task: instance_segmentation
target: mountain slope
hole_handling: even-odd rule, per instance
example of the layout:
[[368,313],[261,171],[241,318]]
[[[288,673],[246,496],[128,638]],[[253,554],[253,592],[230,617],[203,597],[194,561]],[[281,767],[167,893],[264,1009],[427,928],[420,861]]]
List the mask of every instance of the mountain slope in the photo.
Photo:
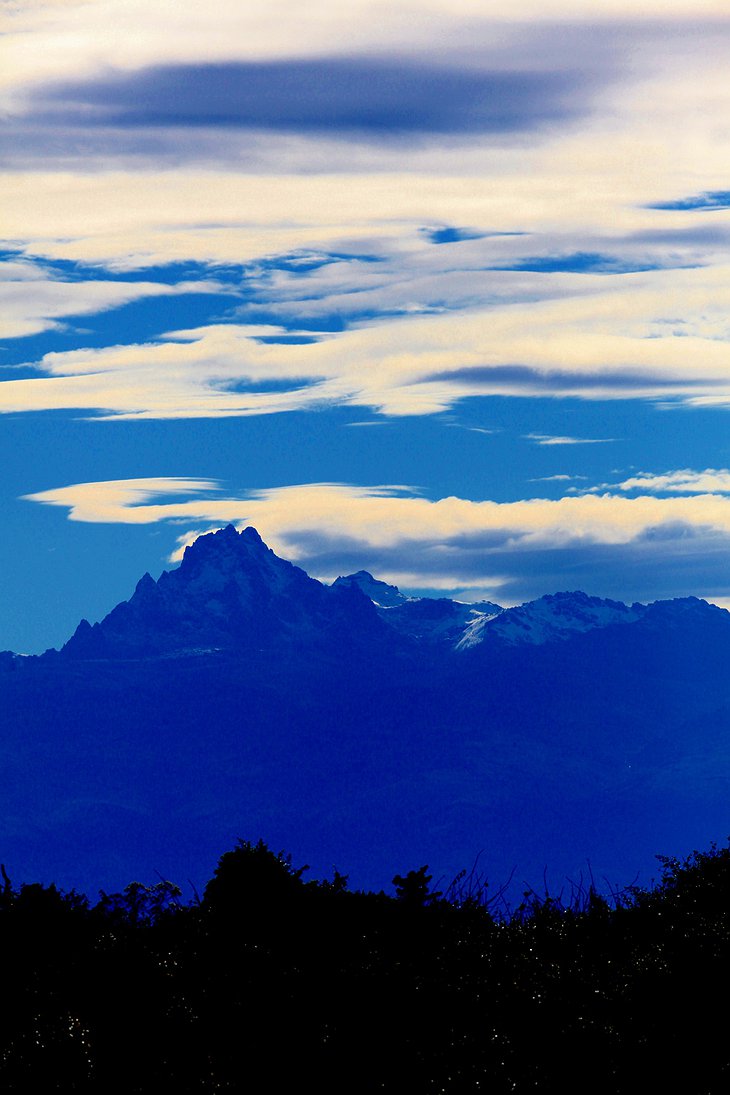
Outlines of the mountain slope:
[[498,640],[511,644],[525,643],[538,645],[564,639],[575,633],[582,633],[620,623],[633,623],[643,618],[646,607],[637,603],[630,607],[620,602],[591,597],[579,591],[548,595],[487,618],[475,620],[459,644],[463,648],[485,641],[493,642]]

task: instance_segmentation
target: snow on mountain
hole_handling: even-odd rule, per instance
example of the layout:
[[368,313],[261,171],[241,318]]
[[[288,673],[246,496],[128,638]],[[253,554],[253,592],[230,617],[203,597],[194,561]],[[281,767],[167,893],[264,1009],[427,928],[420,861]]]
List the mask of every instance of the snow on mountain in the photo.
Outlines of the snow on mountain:
[[457,649],[469,628],[493,618],[502,612],[501,607],[487,602],[471,604],[445,599],[415,598],[393,608],[381,610],[381,617],[395,630],[420,642],[441,643]]
[[629,607],[621,602],[592,597],[580,591],[553,593],[504,611],[498,615],[475,620],[468,628],[457,646],[459,650],[467,649],[485,641],[499,640],[512,645],[523,644],[539,645],[567,638],[574,634],[623,623],[634,623],[646,615],[646,606],[636,603]]
[[466,630],[499,614],[502,610],[501,606],[488,602],[467,603],[443,598],[428,598],[408,597],[396,587],[374,578],[369,572],[362,570],[353,574],[337,578],[333,587],[356,587],[378,607],[382,619],[398,633],[419,642],[440,643],[450,646],[457,646],[462,642]]

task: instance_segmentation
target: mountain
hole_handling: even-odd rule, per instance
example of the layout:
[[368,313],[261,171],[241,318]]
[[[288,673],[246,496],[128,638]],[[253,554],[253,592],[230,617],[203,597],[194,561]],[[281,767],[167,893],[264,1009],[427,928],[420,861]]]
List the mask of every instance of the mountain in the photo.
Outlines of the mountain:
[[380,607],[389,608],[402,604],[410,599],[396,587],[376,579],[367,571],[361,570],[350,575],[338,577],[333,584],[333,588],[350,588],[355,587],[376,604]]
[[101,622],[92,626],[84,619],[61,651],[63,656],[78,658],[123,658],[264,648],[311,644],[335,633],[341,642],[344,633],[349,633],[352,642],[369,635],[376,640],[384,632],[372,602],[355,587],[345,583],[328,588],[294,565],[276,556],[251,526],[239,533],[230,525],[216,532],[201,536],[185,550],[180,567],[162,574],[157,582],[145,573],[130,600],[117,605]]
[[254,530],[228,528],[201,537],[188,548],[179,567],[155,580],[146,574],[131,597],[96,625],[82,623],[62,649],[39,657],[0,656],[0,855],[14,881],[39,879],[82,889],[118,889],[133,879],[170,878],[199,885],[210,875],[220,854],[240,839],[264,839],[325,876],[335,864],[356,886],[385,887],[394,874],[425,863],[445,881],[476,860],[496,887],[512,875],[517,897],[528,884],[541,887],[544,870],[553,889],[589,871],[617,886],[655,874],[655,853],[682,855],[730,833],[730,613],[695,598],[628,606],[575,592],[553,594],[514,608],[407,596],[363,571],[326,586],[269,550]]
[[91,625],[84,619],[61,651],[62,656],[83,659],[153,657],[273,648],[281,655],[285,649],[327,645],[397,647],[396,635],[418,644],[463,651],[483,644],[540,645],[608,626],[664,619],[669,611],[697,611],[698,599],[647,606],[600,599],[578,591],[555,593],[507,610],[489,601],[466,603],[445,598],[410,597],[365,571],[339,577],[328,587],[269,549],[251,526],[240,532],[229,526],[200,537],[185,550],[180,567],[163,573],[157,581],[145,573],[129,600],[118,605],[99,623]]
[[437,643],[455,647],[467,642],[467,636],[477,625],[481,626],[504,610],[499,605],[485,601],[466,603],[443,598],[421,598],[407,597],[397,587],[378,580],[366,571],[360,571],[354,574],[338,577],[332,588],[356,587],[375,604],[382,620],[400,634],[420,642]]
[[632,623],[644,618],[645,607],[637,603],[629,607],[620,602],[601,599],[577,591],[546,595],[534,601],[474,621],[459,643],[461,649],[484,641],[493,642],[497,640],[512,644],[526,643],[539,645],[566,638],[575,633],[582,633],[620,623]]

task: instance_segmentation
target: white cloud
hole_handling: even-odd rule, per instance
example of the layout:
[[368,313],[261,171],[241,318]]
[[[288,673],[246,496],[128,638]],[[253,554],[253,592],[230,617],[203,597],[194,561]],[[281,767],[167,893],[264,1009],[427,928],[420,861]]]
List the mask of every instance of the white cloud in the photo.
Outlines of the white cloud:
[[585,479],[586,477],[582,475],[572,475],[563,473],[548,476],[538,477],[528,480],[531,482],[567,482]]
[[168,285],[156,282],[132,282],[96,280],[66,281],[51,277],[41,269],[28,262],[10,262],[6,270],[0,263],[0,337],[8,339],[32,335],[58,326],[63,317],[96,314],[151,297],[166,297],[192,293],[210,294],[230,291],[229,286],[222,286],[213,280]]
[[[215,262],[246,262],[299,249],[371,252],[390,261],[384,273],[390,283],[409,270],[409,279],[458,272],[478,273],[489,265],[536,254],[616,250],[630,261],[680,263],[723,261],[727,240],[683,238],[681,233],[708,224],[707,215],[644,209],[644,203],[697,192],[698,176],[670,169],[662,159],[642,164],[640,173],[626,168],[639,156],[639,148],[627,145],[616,158],[608,158],[604,134],[587,131],[574,138],[556,135],[545,147],[486,149],[479,143],[444,150],[383,148],[361,163],[357,148],[342,149],[339,165],[334,142],[246,137],[247,145],[269,150],[269,161],[230,163],[229,169],[176,166],[172,171],[107,169],[102,172],[50,171],[46,169],[0,173],[4,236],[36,254],[127,269],[187,259]],[[450,245],[432,246],[419,231],[423,225],[471,225],[491,235]],[[722,149],[703,149],[705,168],[700,189],[722,188],[728,172]],[[318,296],[332,294],[332,270],[323,269],[310,281]],[[295,299],[298,282],[281,277],[278,295]],[[674,232],[672,240],[645,239],[639,234],[662,228]],[[345,292],[351,270],[339,268]],[[526,232],[527,236],[494,236],[494,232]]]
[[699,471],[689,469],[675,470],[663,474],[641,473],[616,484],[616,488],[625,491],[647,491],[653,493],[726,494],[730,494],[730,469],[710,469]]
[[[567,436],[557,436],[533,433],[525,435],[525,439],[534,441],[541,446],[572,445],[608,443],[617,440],[612,438],[578,438]],[[570,478],[567,476],[554,476],[553,479],[558,478]]]
[[[465,397],[483,395],[573,396],[588,399],[640,398],[680,400],[690,404],[730,405],[727,345],[730,304],[730,267],[630,275],[618,280],[553,274],[546,288],[543,274],[523,275],[535,295],[526,323],[523,305],[501,302],[487,309],[383,320],[378,317],[311,344],[262,343],[256,339],[273,328],[228,324],[175,332],[151,343],[46,354],[38,366],[39,377],[0,383],[0,411],[78,408],[137,418],[206,417],[273,413],[332,405],[367,407],[389,416],[434,414],[446,410]],[[665,318],[683,312],[682,338]],[[569,439],[540,436],[537,441],[567,444]]]

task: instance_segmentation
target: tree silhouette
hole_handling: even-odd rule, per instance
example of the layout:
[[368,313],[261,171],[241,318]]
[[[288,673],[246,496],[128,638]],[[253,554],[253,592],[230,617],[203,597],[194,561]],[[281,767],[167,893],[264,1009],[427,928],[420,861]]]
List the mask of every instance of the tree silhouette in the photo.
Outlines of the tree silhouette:
[[439,899],[443,894],[439,891],[432,891],[428,888],[432,880],[432,876],[426,873],[429,869],[427,864],[418,869],[409,871],[405,876],[397,875],[391,880],[396,889],[397,899],[405,905],[411,908],[422,907]]

